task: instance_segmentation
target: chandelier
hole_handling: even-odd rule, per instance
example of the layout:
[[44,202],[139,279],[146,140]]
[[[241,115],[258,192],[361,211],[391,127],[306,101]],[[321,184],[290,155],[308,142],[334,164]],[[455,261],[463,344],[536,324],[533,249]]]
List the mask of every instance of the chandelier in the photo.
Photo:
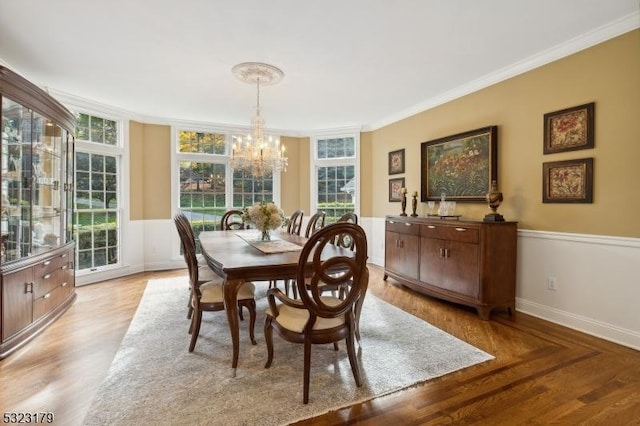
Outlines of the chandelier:
[[279,139],[268,135],[265,126],[265,121],[261,114],[260,99],[260,86],[276,84],[284,77],[284,73],[278,68],[269,64],[254,62],[245,62],[232,67],[232,73],[240,80],[246,83],[256,84],[257,92],[257,100],[256,113],[251,122],[251,132],[244,138],[235,136],[232,146],[232,168],[240,170],[246,170],[255,176],[261,177],[274,172],[287,171],[288,159],[285,155],[285,147],[281,145]]

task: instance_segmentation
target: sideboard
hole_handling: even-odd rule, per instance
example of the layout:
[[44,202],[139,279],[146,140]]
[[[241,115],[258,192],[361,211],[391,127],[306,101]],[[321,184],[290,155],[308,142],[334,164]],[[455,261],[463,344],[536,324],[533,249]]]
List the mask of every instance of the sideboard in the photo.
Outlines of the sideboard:
[[384,279],[391,277],[406,286],[424,294],[475,308],[481,319],[488,320],[492,311],[496,309],[505,309],[510,315],[515,309],[516,256],[517,252],[517,222],[490,222],[397,216],[387,216],[385,227],[385,268]]

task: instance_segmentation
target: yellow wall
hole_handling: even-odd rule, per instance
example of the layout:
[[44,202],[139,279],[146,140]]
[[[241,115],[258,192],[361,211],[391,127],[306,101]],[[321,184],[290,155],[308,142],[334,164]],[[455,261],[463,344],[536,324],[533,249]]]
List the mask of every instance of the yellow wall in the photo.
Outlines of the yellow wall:
[[130,190],[131,210],[130,214],[131,220],[140,220],[167,219],[171,218],[171,143],[170,126],[161,125],[145,124],[130,121],[130,173],[131,179]]
[[[640,223],[637,219],[640,208],[640,89],[640,29],[606,42],[469,95],[372,132],[372,164],[385,171],[389,151],[406,148],[406,186],[410,192],[420,189],[420,146],[423,142],[490,125],[498,125],[498,171],[499,189],[504,193],[504,201],[499,210],[507,220],[518,220],[520,228],[551,231],[619,236],[640,237]],[[543,114],[595,101],[595,149],[543,155]],[[542,204],[542,163],[579,158],[594,157],[594,192],[592,204]],[[400,213],[400,204],[388,202],[388,176],[386,172],[372,174],[373,188],[381,189],[372,191],[372,216],[377,217]],[[480,219],[489,211],[484,203],[458,203],[457,212],[467,218]],[[427,214],[426,203],[418,206],[419,215]]]

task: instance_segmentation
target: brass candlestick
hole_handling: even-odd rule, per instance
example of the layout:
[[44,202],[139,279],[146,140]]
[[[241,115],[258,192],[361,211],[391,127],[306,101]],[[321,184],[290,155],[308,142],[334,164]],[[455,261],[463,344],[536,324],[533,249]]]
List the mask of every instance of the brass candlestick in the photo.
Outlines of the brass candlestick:
[[412,212],[411,217],[416,217],[419,215],[416,213],[417,207],[417,194],[418,193],[414,192],[412,198]]
[[402,212],[400,215],[401,216],[407,216],[406,211],[407,202],[406,195],[406,188],[403,187],[401,190],[402,196],[401,204]]

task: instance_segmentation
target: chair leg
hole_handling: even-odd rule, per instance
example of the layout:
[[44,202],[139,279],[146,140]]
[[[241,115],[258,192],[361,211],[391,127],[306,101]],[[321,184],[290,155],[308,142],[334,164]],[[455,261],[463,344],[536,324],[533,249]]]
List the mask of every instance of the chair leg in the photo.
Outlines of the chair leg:
[[361,381],[360,372],[355,350],[354,334],[352,330],[347,337],[346,341],[347,347],[348,356],[351,367],[357,387],[361,387]]
[[250,339],[253,345],[257,345],[254,334],[254,328],[256,320],[256,303],[254,299],[252,299],[247,302],[247,306],[250,315],[249,328]]
[[192,296],[191,287],[189,290],[190,294],[188,304],[188,310],[187,319],[191,319],[192,317],[193,311],[192,298],[191,300]]
[[189,352],[193,352],[199,334],[201,323],[202,315],[202,311],[198,309],[199,310],[194,310],[194,314],[192,318],[192,331],[191,340],[189,348]]
[[239,318],[242,322],[244,319],[243,314],[242,305],[239,305],[238,308],[238,312]]
[[310,340],[306,339],[304,343],[304,367],[303,390],[303,403],[308,405],[309,398],[310,376],[310,368],[311,348],[311,344]]
[[273,358],[273,350],[272,329],[272,325],[271,323],[274,318],[269,315],[268,314],[265,321],[264,330],[264,335],[267,348],[267,360],[264,368],[270,368]]

